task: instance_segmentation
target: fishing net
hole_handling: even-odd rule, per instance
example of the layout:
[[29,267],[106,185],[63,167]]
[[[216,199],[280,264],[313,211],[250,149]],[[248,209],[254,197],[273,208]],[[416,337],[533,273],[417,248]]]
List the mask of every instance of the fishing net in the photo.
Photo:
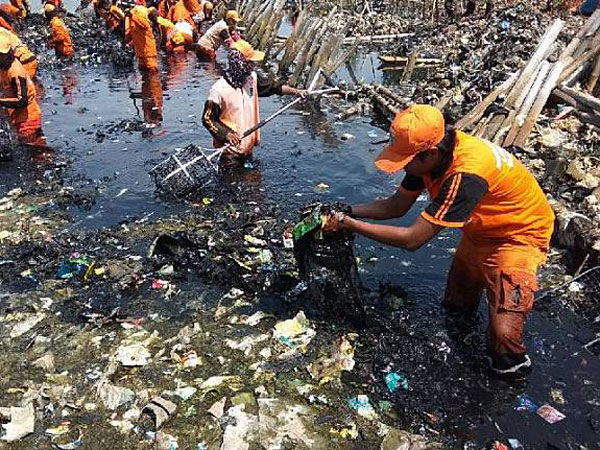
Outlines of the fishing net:
[[[361,286],[356,260],[354,254],[354,234],[342,231],[330,233],[322,233],[319,227],[306,233],[294,242],[295,254],[301,277],[308,287],[309,292],[313,300],[323,311],[327,316],[345,319],[358,324],[364,324],[365,318],[365,311],[362,297]],[[345,205],[335,204],[330,205],[317,203],[308,205],[302,208],[301,215],[302,220],[311,216],[326,215],[330,211],[350,212],[349,207]]]
[[542,299],[560,300],[564,305],[580,315],[595,322],[600,322],[600,265],[583,272],[567,282],[548,290],[544,292],[538,297],[538,301]]
[[11,129],[9,124],[6,120],[0,119],[0,161],[11,161],[13,157],[14,150],[17,145],[17,141],[12,130]]
[[150,174],[156,185],[159,193],[168,194],[178,197],[183,197],[191,192],[204,188],[213,181],[218,173],[218,167],[219,159],[221,154],[220,150],[200,148],[194,145],[190,145],[183,149],[179,149],[171,156],[151,169]]

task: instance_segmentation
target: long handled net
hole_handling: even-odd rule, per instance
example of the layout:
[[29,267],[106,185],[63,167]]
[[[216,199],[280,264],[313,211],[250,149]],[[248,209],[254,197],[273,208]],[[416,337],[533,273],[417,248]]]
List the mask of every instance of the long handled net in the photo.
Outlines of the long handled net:
[[[221,156],[228,150],[236,151],[230,144],[217,149],[210,149],[191,145],[181,149],[176,149],[175,153],[151,169],[150,174],[154,181],[159,192],[166,193],[179,197],[184,196],[189,193],[203,188],[214,181],[219,171]],[[243,133],[242,138],[247,137],[293,106],[301,102],[303,98],[299,98],[286,105],[270,116]],[[308,90],[308,95],[311,96],[333,92],[339,89],[334,88],[319,90],[313,90],[320,75],[318,71]]]

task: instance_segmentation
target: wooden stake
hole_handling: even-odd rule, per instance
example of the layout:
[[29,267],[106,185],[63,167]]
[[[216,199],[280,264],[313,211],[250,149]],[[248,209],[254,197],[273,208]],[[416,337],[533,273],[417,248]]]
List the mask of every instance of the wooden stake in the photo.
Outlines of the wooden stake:
[[556,85],[561,74],[564,68],[562,62],[558,61],[553,66],[545,82],[543,87],[540,91],[535,102],[526,118],[524,123],[516,138],[513,144],[520,147],[524,147],[527,139],[536,122],[538,117],[545,105],[552,91]]

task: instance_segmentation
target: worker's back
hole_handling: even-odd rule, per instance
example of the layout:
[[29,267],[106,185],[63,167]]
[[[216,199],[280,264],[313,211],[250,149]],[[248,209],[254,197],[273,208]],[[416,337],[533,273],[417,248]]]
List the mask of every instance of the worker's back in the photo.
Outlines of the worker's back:
[[547,249],[553,228],[554,216],[551,208],[543,192],[534,177],[524,165],[503,148],[482,139],[457,131],[452,163],[443,176],[435,180],[424,177],[425,184],[432,198],[436,197],[445,181],[456,174],[470,174],[478,176],[488,184],[488,191],[474,209],[462,228],[464,233],[474,242],[488,243],[495,242],[514,242]]

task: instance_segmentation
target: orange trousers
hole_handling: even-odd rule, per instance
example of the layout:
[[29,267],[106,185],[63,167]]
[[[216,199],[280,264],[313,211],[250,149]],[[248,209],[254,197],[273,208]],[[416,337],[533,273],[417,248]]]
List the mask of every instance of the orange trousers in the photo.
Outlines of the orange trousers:
[[546,250],[524,244],[508,243],[491,243],[487,245],[476,244],[465,235],[460,242],[450,268],[445,295],[444,304],[450,308],[468,311],[477,311],[484,289],[487,295],[489,315],[489,350],[496,355],[517,355],[524,354],[526,350],[523,340],[523,331],[526,320],[533,306],[534,296],[537,289],[537,271],[539,266],[545,262]]
[[38,63],[36,59],[35,59],[31,61],[23,65],[23,66],[29,77],[33,80],[36,76],[38,67]]
[[147,70],[152,71],[158,71],[158,57],[156,56],[144,56],[142,57],[138,57],[138,65],[139,69]]
[[46,140],[43,134],[42,127],[42,119],[40,116],[39,118],[33,119],[23,122],[15,123],[14,126],[16,130],[18,138],[23,143],[36,146],[46,146]]

